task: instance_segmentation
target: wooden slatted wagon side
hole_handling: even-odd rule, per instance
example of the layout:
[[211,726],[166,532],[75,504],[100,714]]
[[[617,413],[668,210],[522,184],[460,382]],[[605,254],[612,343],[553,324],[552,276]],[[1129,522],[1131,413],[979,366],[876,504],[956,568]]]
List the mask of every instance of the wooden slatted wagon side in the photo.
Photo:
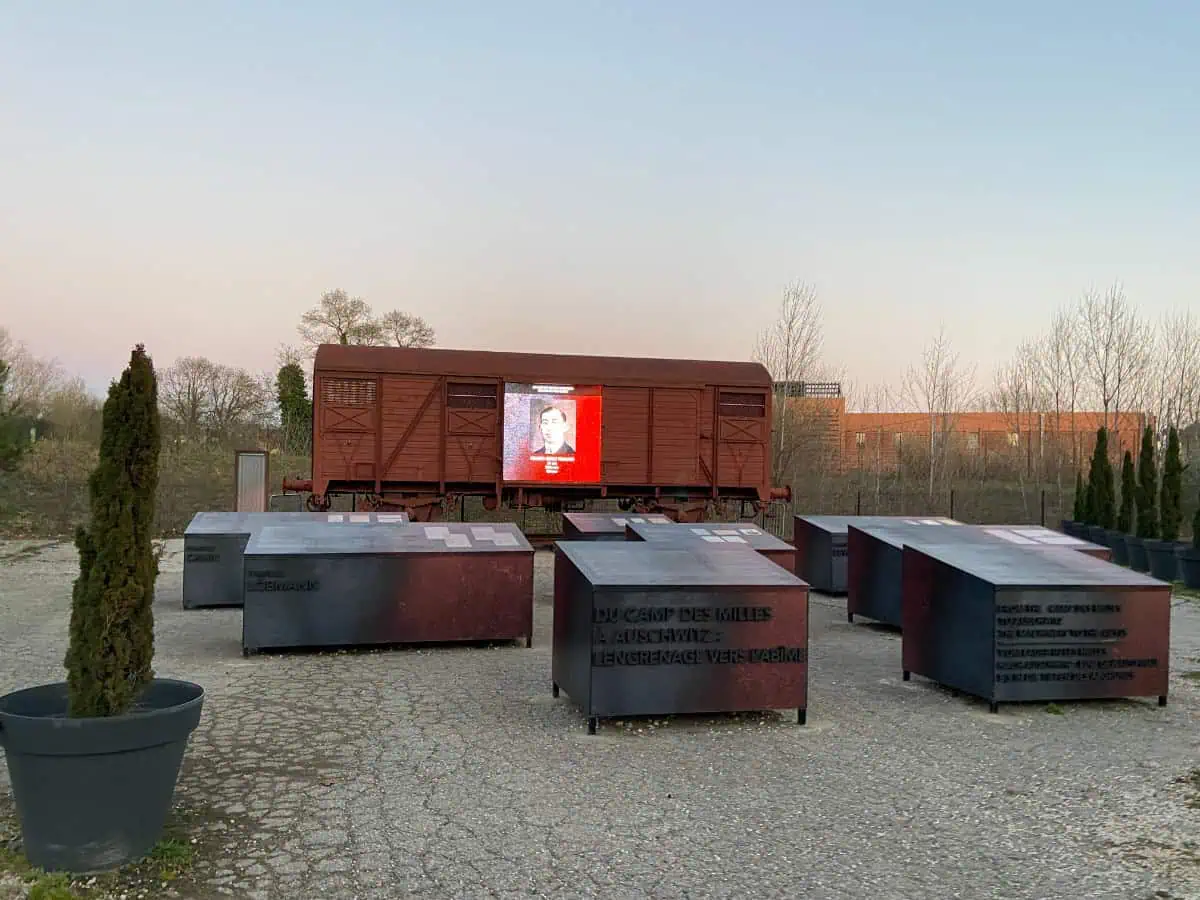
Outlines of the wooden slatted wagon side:
[[[560,508],[596,498],[617,498],[625,509],[663,512],[681,520],[695,520],[715,501],[741,500],[758,507],[791,491],[770,486],[772,381],[766,368],[756,363],[332,345],[321,345],[314,360],[313,463],[310,481],[284,481],[285,490],[308,491],[310,509],[328,508],[331,493],[355,493],[371,508],[402,508],[418,521],[439,519],[447,503],[461,496],[480,496],[489,510],[499,506]],[[537,415],[551,405],[568,410],[563,419],[579,448],[566,445],[573,455],[540,456]]]

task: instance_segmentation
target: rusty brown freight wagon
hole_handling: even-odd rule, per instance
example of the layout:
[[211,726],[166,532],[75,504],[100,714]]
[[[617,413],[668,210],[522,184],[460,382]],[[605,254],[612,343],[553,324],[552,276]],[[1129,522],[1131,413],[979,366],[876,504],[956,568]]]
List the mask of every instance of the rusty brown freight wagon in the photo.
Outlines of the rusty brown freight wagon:
[[364,497],[369,507],[404,507],[416,521],[439,518],[446,502],[465,495],[481,496],[487,509],[500,505],[578,508],[592,498],[618,498],[623,508],[665,512],[683,520],[700,518],[712,501],[741,499],[757,506],[791,492],[770,486],[771,377],[763,365],[750,363],[331,345],[321,345],[314,360],[313,467],[311,481],[286,481],[284,489],[308,491],[310,509],[328,508],[331,493],[353,493]]

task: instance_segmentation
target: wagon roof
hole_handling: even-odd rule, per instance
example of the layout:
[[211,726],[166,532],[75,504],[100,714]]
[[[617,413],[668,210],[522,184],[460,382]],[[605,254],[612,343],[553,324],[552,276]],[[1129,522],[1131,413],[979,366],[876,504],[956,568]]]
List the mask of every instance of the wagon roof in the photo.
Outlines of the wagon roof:
[[424,349],[327,344],[317,347],[313,372],[327,371],[499,378],[511,382],[540,383],[551,382],[611,384],[630,383],[669,384],[707,384],[733,386],[771,387],[773,379],[761,363],[634,357],[613,357],[443,349]]

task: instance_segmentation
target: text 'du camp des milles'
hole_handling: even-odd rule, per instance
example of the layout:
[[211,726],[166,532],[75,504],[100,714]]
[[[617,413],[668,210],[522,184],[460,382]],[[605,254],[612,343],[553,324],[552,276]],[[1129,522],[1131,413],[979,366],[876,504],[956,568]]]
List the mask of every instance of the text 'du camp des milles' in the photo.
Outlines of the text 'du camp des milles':
[[729,628],[754,628],[770,635],[774,618],[774,609],[766,606],[626,606],[594,608],[592,622],[592,666],[597,667],[733,665],[756,664],[803,664],[807,662],[807,647],[772,643],[768,638],[761,647],[727,647]]
[[1044,682],[1128,681],[1134,679],[1138,669],[1159,668],[1158,657],[1129,658],[1117,652],[1129,635],[1123,620],[1121,603],[1002,604],[997,606],[995,620],[995,665],[996,683]]

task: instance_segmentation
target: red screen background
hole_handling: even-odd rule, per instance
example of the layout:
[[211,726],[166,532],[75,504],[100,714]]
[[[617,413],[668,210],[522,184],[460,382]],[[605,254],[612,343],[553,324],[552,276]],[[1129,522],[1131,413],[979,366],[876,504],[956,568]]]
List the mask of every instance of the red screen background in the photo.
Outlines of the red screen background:
[[[556,483],[595,483],[600,481],[601,459],[602,394],[599,386],[591,387],[578,387],[568,395],[575,405],[574,438],[574,459],[554,458],[559,471],[547,471],[547,461],[540,459],[531,459],[532,450],[542,444],[541,434],[536,430],[530,433],[528,404],[520,407],[525,419],[522,423],[505,421],[504,476],[505,481],[522,481]],[[553,395],[530,392],[529,396],[539,403],[554,400]],[[506,419],[511,412],[506,407]],[[506,446],[511,436],[512,446]]]

